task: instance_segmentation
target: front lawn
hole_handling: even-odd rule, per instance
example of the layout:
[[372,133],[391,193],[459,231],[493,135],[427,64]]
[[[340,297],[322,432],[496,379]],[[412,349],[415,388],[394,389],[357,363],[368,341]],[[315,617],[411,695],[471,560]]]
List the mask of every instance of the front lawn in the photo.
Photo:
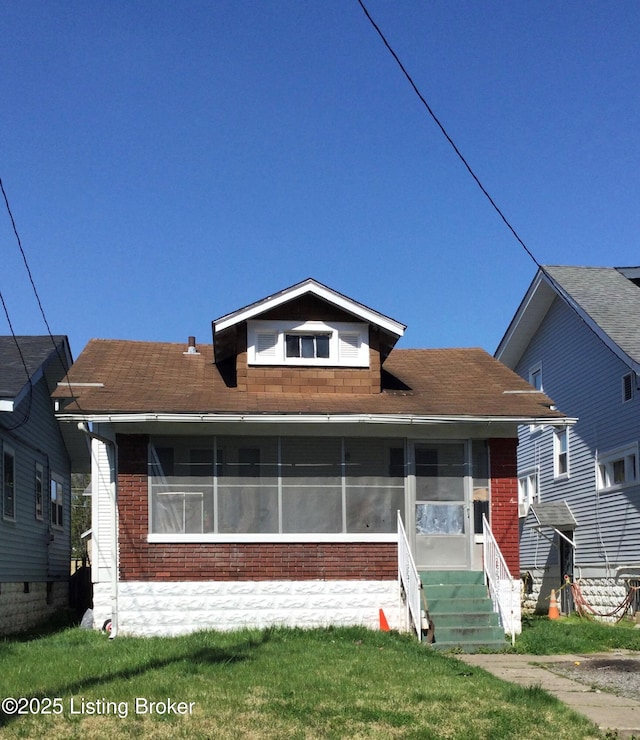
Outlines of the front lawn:
[[0,697],[25,698],[20,706],[33,714],[0,715],[0,737],[98,739],[110,737],[189,738],[287,738],[547,738],[586,738],[599,736],[595,727],[537,687],[522,688],[510,685],[402,635],[357,629],[295,630],[282,629],[228,633],[203,632],[179,638],[107,638],[104,634],[73,629],[31,639],[8,639],[0,643]]
[[515,646],[511,651],[523,654],[543,655],[600,652],[618,649],[640,650],[640,629],[636,629],[635,623],[625,619],[618,624],[599,622],[594,619],[573,616],[550,621],[547,617],[539,616],[524,617],[522,634],[517,637]]

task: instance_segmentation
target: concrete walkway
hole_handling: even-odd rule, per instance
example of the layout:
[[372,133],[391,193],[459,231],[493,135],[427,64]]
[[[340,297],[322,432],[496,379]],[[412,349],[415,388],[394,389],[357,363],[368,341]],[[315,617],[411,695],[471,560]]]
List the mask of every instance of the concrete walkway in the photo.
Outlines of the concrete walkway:
[[[553,663],[582,662],[600,658],[610,659],[615,656],[625,658],[626,652],[580,655],[556,655],[550,656],[499,654],[459,654],[454,657],[472,666],[480,667],[504,680],[525,686],[539,685],[574,710],[585,716],[600,727],[603,732],[616,731],[621,738],[635,736],[640,737],[640,701],[622,697],[603,691],[595,690],[587,685],[553,673]],[[548,668],[540,667],[548,664]]]

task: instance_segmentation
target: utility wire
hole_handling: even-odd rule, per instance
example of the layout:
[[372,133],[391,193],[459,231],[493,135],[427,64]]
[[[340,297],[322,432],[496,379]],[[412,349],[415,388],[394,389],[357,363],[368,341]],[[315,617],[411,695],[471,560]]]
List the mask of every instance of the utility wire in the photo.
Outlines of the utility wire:
[[582,323],[586,327],[617,357],[613,350],[599,335],[594,328],[584,317],[579,306],[571,296],[536,258],[491,196],[465,158],[419,89],[402,62],[365,6],[363,0],[357,0],[360,7],[390,53],[421,102],[475,182],[496,212],[541,273],[564,299],[567,304]]
[[[16,225],[10,206],[1,178],[0,179],[0,189],[2,193],[6,207],[18,245],[30,282],[49,336],[50,336],[53,341],[53,336],[43,308],[26,256]],[[65,367],[63,362],[63,366],[66,370],[69,369]]]
[[[73,395],[68,373],[69,369],[67,365],[66,358],[62,356],[60,349],[53,335],[34,281],[22,243],[3,183],[0,177],[0,186],[6,209],[10,219],[12,227],[37,303],[49,336],[61,366],[65,374],[70,393]],[[12,324],[4,297],[0,294],[0,298],[9,327],[26,373],[30,388],[29,401],[29,408],[24,419],[16,425],[11,430],[23,425],[29,420],[33,387],[29,371]]]
[[486,198],[519,243],[538,268],[545,272],[541,265],[516,231],[484,186],[438,118],[429,104],[418,88],[411,76],[375,21],[372,17],[364,4],[363,0],[357,0],[367,18],[396,62],[409,83],[427,111],[457,155]]
[[8,431],[12,431],[24,425],[29,420],[31,412],[32,404],[33,387],[29,370],[11,321],[7,305],[1,291],[0,292],[0,298],[7,321],[23,367],[25,371],[29,385],[28,405],[23,419],[19,422],[9,427],[5,426],[3,428]]

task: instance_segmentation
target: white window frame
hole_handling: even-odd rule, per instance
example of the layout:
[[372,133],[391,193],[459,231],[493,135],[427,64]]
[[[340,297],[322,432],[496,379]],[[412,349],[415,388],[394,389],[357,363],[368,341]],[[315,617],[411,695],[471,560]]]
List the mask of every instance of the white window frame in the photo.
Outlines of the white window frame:
[[537,468],[531,468],[522,472],[518,480],[518,496],[519,516],[522,517],[528,514],[531,504],[540,502],[539,476],[539,472]]
[[[66,517],[64,515],[65,487],[64,482],[64,478],[58,474],[52,472],[49,481],[49,520],[52,527],[62,530],[65,526]],[[62,524],[59,523],[62,518]]]
[[[148,476],[148,504],[149,510],[147,543],[231,543],[235,544],[250,543],[297,543],[304,542],[325,543],[372,542],[397,543],[397,531],[372,533],[351,531],[329,532],[280,532],[260,533],[256,532],[238,533],[220,533],[216,530],[204,532],[155,532],[153,515],[154,507],[154,496],[159,495],[153,489],[152,477],[163,478],[157,455],[153,454],[154,442],[149,444],[149,471],[154,473]],[[408,480],[405,469],[407,453],[404,440],[390,437],[383,437],[389,451],[403,448],[401,476],[392,471],[397,465],[390,451],[388,463],[389,478],[402,477],[402,483],[384,483],[379,488],[386,489],[394,488],[402,492],[403,506],[407,506],[406,500]],[[347,488],[357,487],[349,483],[346,471],[347,461],[344,448],[345,442],[353,438],[340,436],[332,439],[341,439],[341,473],[339,486],[342,490],[343,531],[346,527],[345,512],[345,496]],[[214,436],[211,440],[212,450],[215,450],[214,461],[213,493],[215,502],[219,485],[226,485],[225,476],[220,476],[217,471],[222,462],[219,456],[218,438]],[[278,460],[266,462],[269,466],[277,467],[279,472],[277,481],[279,506],[282,507],[282,493],[286,486],[282,472],[281,451],[280,447],[283,437],[278,437]],[[158,487],[165,487],[171,485],[166,478],[157,483]],[[253,442],[251,446],[238,446],[238,451],[254,449]],[[186,495],[184,485],[181,490],[176,489],[177,495]],[[170,437],[165,446],[171,446],[173,441],[178,438]],[[279,521],[279,530],[282,530],[282,520]],[[285,437],[292,437],[291,433]],[[165,491],[170,494],[174,491]]]
[[44,518],[44,506],[46,486],[45,481],[45,473],[44,466],[39,463],[35,463],[34,486],[34,513],[36,520],[42,521]]
[[[553,441],[554,479],[558,480],[562,480],[570,478],[570,438],[569,427],[564,427],[559,429],[554,430]],[[566,450],[562,451],[561,446],[561,442],[563,435],[566,440]],[[561,458],[563,454],[566,458],[564,466],[565,470],[561,470]]]
[[[627,403],[634,398],[634,372],[625,373],[622,377],[622,402]],[[629,388],[629,394],[627,397],[627,381]]]
[[[300,322],[255,320],[247,322],[247,356],[249,365],[274,365],[323,367],[369,367],[369,347],[368,324],[351,322],[304,321]],[[298,357],[286,357],[286,336],[291,334],[306,335],[329,335],[329,358],[317,357],[308,358]]]
[[[9,521],[16,521],[17,515],[16,484],[16,458],[14,448],[8,445],[2,445],[2,464],[0,469],[2,490],[2,519]],[[12,510],[10,513],[6,511],[6,498],[7,494],[5,476],[6,457],[12,458],[12,470],[13,474],[12,481]]]
[[[597,487],[599,491],[616,491],[638,483],[638,442],[632,444],[602,453],[598,453],[596,460],[596,475]],[[623,465],[624,480],[615,482],[616,465]]]
[[[538,362],[532,366],[529,370],[529,383],[537,390],[543,392],[544,388],[543,383],[542,366],[542,362]],[[539,378],[539,387],[535,380],[537,375]]]

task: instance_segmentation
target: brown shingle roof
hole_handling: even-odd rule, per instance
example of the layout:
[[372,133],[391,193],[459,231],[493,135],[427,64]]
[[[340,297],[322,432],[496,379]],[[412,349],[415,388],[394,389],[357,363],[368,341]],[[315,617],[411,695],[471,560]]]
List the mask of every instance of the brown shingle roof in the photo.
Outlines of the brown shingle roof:
[[67,399],[72,391],[76,400],[66,405],[65,412],[93,414],[114,413],[203,413],[363,414],[532,418],[561,418],[562,414],[549,408],[553,402],[541,393],[533,392],[529,384],[481,349],[447,349],[393,350],[384,364],[391,389],[378,394],[310,394],[245,392],[226,386],[213,360],[212,345],[200,345],[198,355],[187,355],[182,344],[110,340],[91,340],[69,372],[70,386],[62,382],[53,396]]

